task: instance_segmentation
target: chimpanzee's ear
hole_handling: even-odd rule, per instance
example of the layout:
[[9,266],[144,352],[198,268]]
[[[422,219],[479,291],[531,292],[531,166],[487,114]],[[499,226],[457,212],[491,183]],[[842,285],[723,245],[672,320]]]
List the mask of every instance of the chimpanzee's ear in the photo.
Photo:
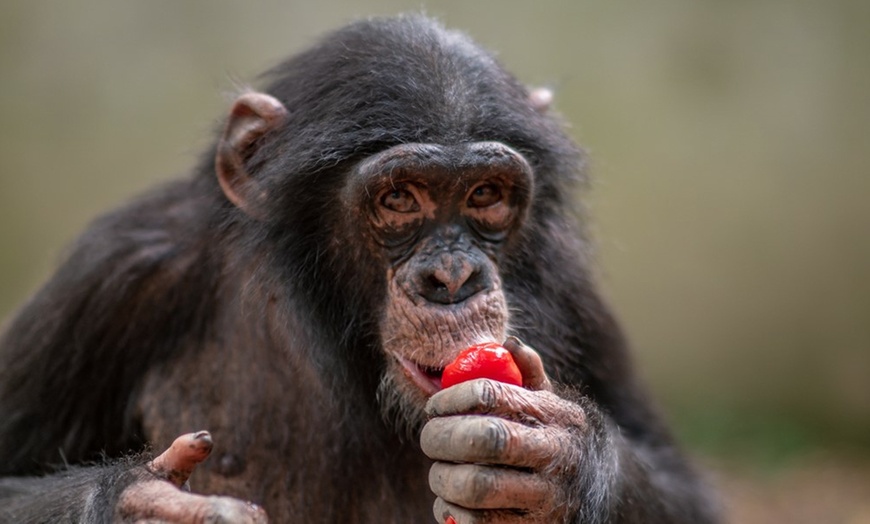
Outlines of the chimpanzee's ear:
[[530,88],[528,97],[531,104],[535,110],[542,113],[546,112],[550,107],[553,101],[554,97],[553,91],[551,89],[544,87]]
[[267,94],[256,92],[246,92],[236,99],[230,112],[225,128],[218,144],[215,162],[217,177],[224,194],[231,202],[250,216],[259,220],[265,219],[264,203],[267,195],[258,182],[247,171],[245,163],[253,153],[253,147],[259,138],[282,125],[285,121],[288,113],[285,107],[275,98]]

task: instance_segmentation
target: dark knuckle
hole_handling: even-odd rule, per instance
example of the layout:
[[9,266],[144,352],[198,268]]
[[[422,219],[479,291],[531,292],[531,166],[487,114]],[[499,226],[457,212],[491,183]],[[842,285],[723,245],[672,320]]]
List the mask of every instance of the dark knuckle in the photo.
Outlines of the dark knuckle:
[[478,395],[480,406],[486,411],[491,411],[497,406],[502,392],[498,382],[491,380],[478,380],[476,382],[478,390]]
[[467,502],[474,504],[480,504],[491,493],[497,488],[497,478],[493,471],[488,469],[482,469],[471,475],[467,486],[468,490],[466,495],[468,499]]
[[483,437],[480,443],[481,451],[490,457],[495,457],[503,454],[509,445],[510,437],[510,433],[506,426],[501,420],[489,418],[482,421]]

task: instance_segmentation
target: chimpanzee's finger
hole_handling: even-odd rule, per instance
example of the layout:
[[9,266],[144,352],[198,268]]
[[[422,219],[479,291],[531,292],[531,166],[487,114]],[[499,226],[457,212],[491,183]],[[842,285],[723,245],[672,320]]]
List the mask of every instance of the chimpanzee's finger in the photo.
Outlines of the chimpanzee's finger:
[[148,464],[149,469],[156,474],[165,478],[180,488],[185,484],[196,466],[207,458],[212,450],[213,444],[210,434],[206,431],[200,431],[183,435],[177,438],[168,449]]
[[123,492],[117,505],[117,514],[124,522],[174,524],[229,522],[241,524],[268,524],[268,518],[263,508],[249,502],[228,497],[216,496],[206,496],[184,492],[162,480],[147,480],[132,485]]
[[552,386],[551,382],[546,374],[540,355],[533,349],[525,344],[515,336],[509,336],[502,345],[506,349],[510,352],[522,375],[524,387],[533,390],[541,390],[552,391]]
[[527,515],[511,510],[475,510],[464,508],[458,505],[452,504],[438,497],[433,506],[433,513],[437,522],[444,524],[539,524],[540,521],[530,519]]
[[538,511],[550,503],[554,492],[553,487],[542,476],[511,468],[495,467],[477,464],[455,464],[443,462],[435,462],[430,469],[429,484],[432,491],[441,498],[454,504],[471,509],[510,509],[524,511]]
[[550,463],[563,443],[545,428],[532,427],[493,416],[469,415],[433,418],[425,425],[421,433],[420,441],[423,452],[431,459],[439,461],[494,464],[533,469],[542,467]]

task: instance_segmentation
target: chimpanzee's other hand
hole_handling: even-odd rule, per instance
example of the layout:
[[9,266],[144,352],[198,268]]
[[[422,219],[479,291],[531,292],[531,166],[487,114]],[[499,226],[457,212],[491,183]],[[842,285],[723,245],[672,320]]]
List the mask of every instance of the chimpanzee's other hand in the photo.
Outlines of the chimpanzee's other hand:
[[264,510],[254,504],[229,497],[207,496],[188,493],[187,481],[195,467],[209,456],[213,446],[210,434],[204,431],[179,436],[167,450],[146,465],[147,471],[143,471],[140,480],[132,484],[122,493],[116,511],[118,520],[140,524],[201,524],[210,523],[266,524],[268,520]]

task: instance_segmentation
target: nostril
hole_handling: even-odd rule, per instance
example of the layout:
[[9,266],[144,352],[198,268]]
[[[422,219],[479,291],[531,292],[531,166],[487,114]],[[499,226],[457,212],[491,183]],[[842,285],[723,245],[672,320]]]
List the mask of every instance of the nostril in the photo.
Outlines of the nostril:
[[434,274],[428,277],[429,284],[432,289],[436,291],[443,291],[447,290],[447,284],[441,280]]
[[456,283],[457,276],[452,273],[451,268],[439,267],[434,270],[429,277],[437,290],[446,290],[453,294]]

